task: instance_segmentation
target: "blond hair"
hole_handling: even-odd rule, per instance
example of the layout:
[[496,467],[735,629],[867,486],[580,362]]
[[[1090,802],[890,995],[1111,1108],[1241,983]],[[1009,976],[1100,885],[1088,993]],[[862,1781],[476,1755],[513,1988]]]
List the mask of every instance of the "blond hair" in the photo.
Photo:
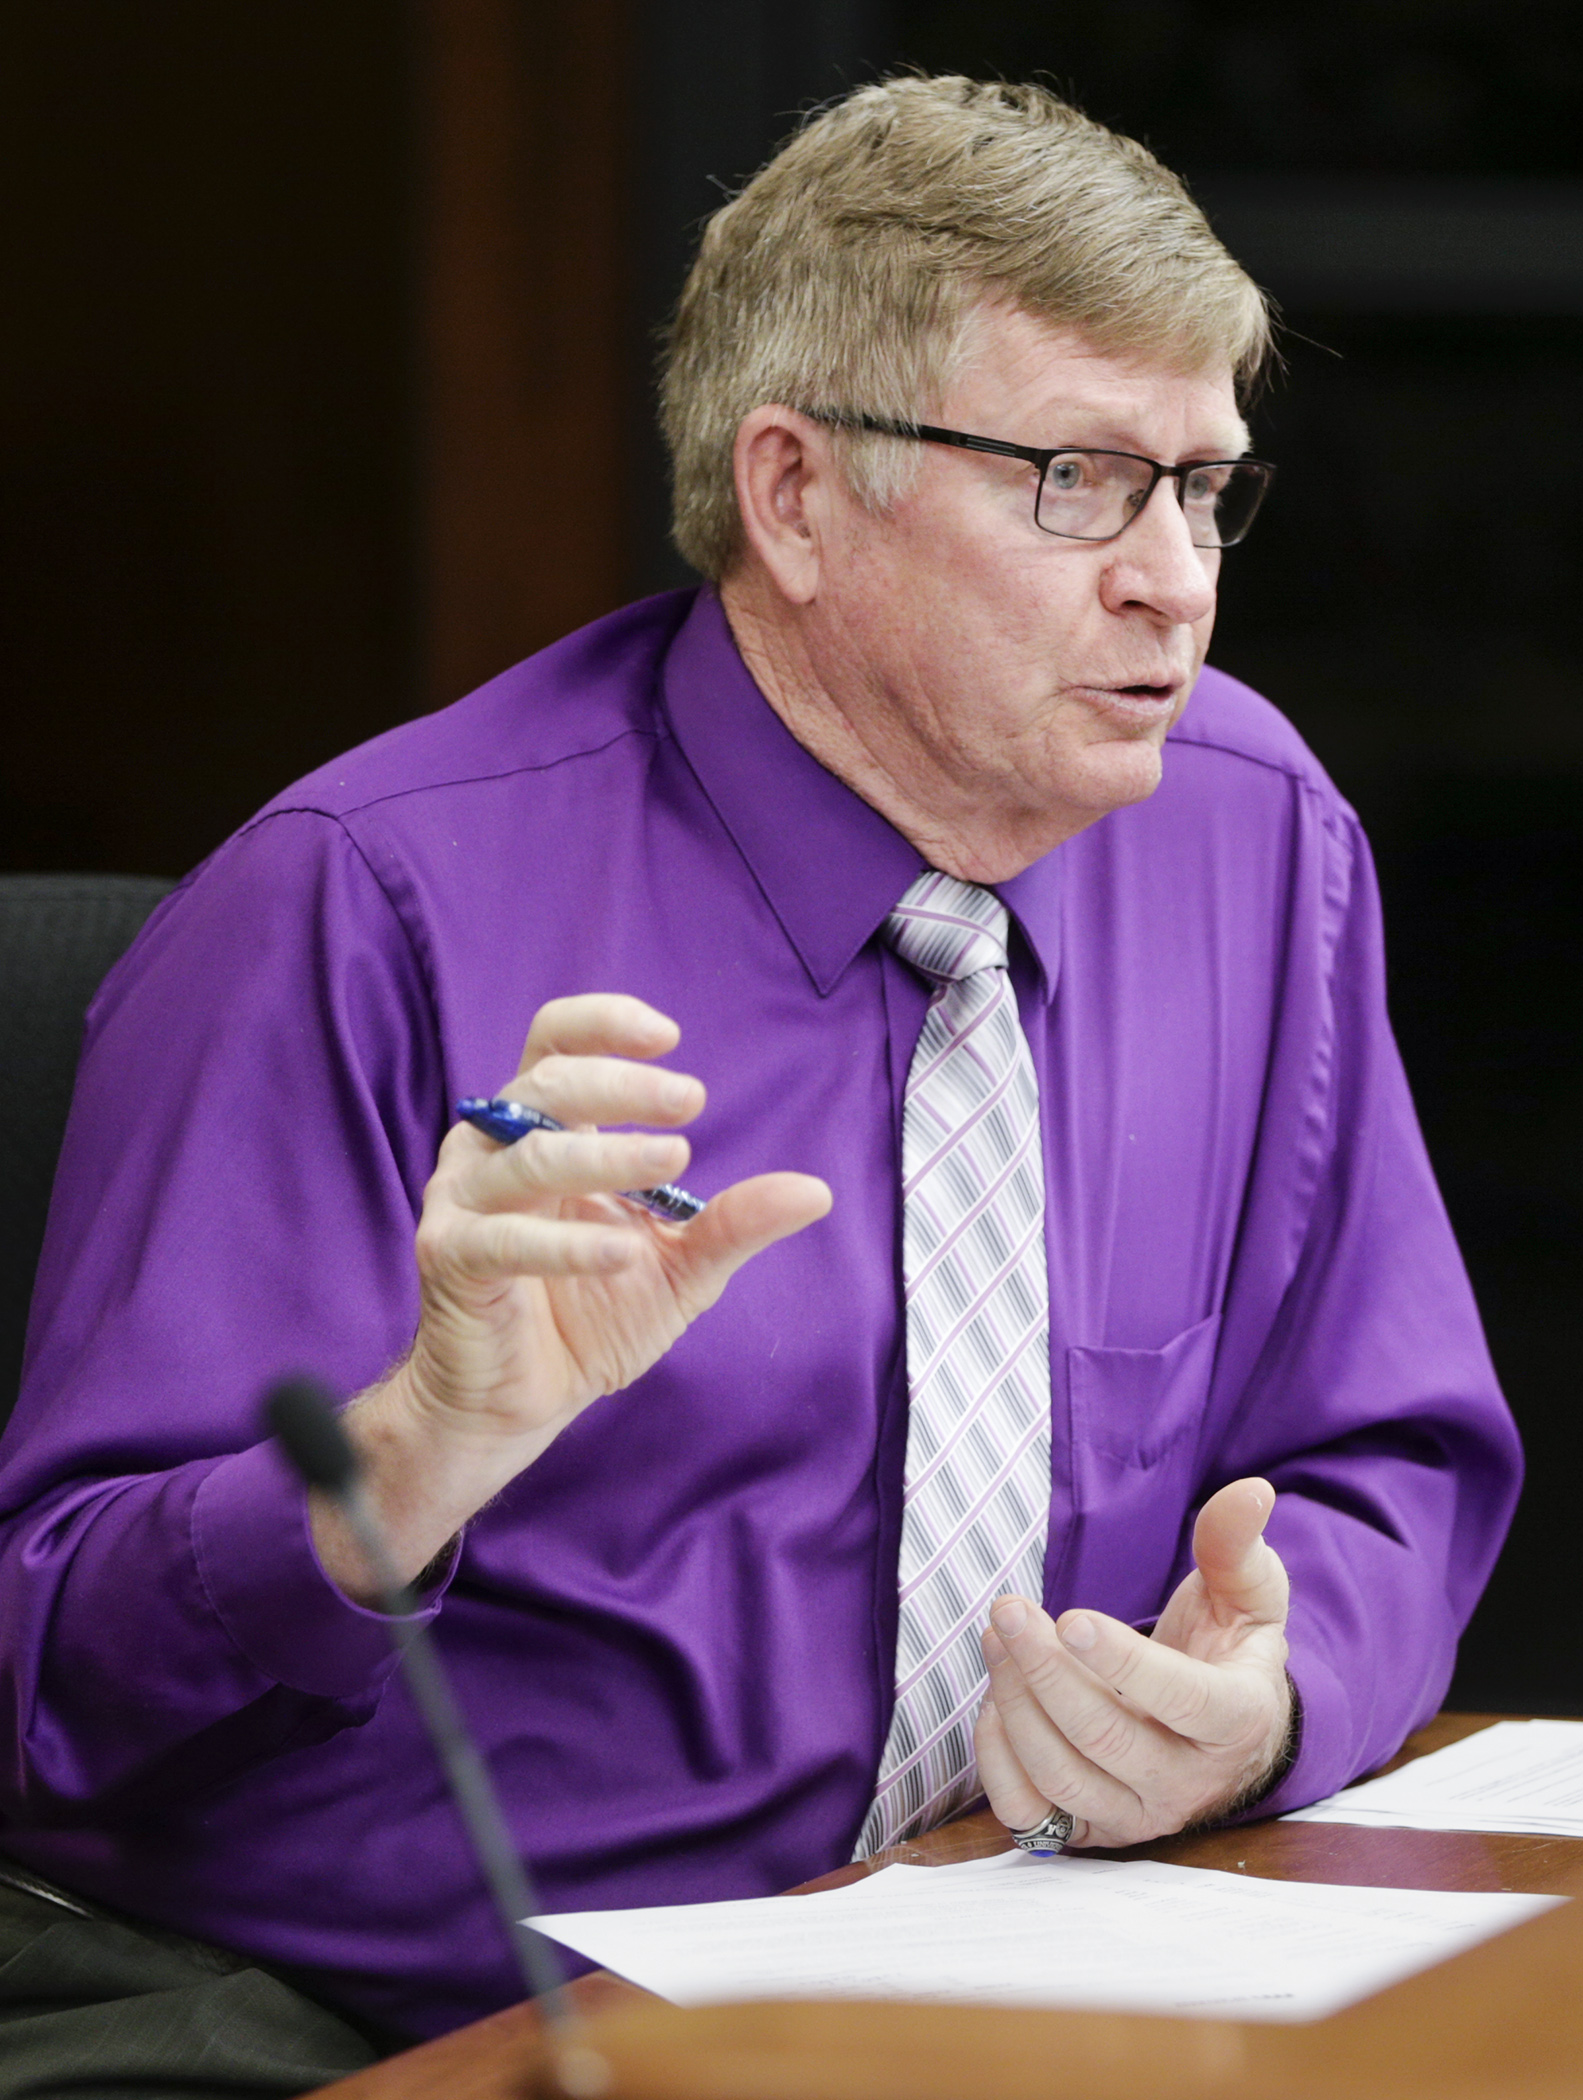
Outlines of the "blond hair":
[[[731,455],[740,421],[761,403],[910,420],[936,413],[964,353],[972,315],[986,302],[1003,301],[1050,325],[1074,327],[1105,352],[1161,354],[1188,371],[1223,365],[1248,386],[1270,353],[1270,319],[1263,295],[1219,242],[1183,184],[1138,143],[1111,132],[1041,87],[908,75],[863,88],[811,118],[745,188],[710,219],[665,344],[662,419],[674,471],[673,539],[684,557],[707,576],[724,575],[741,548]],[[917,448],[854,432],[834,433],[857,498],[879,512],[902,492],[917,465]]]

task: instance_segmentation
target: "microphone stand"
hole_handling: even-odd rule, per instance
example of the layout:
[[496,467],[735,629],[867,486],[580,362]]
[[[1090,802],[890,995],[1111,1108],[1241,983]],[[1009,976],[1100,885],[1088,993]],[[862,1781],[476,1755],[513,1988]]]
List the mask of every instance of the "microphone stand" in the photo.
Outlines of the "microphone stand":
[[324,1387],[300,1376],[278,1382],[265,1397],[267,1422],[305,1483],[335,1504],[358,1545],[414,1701],[430,1737],[503,1926],[527,1996],[536,2000],[546,2025],[553,2074],[562,2092],[577,2100],[598,2100],[611,2089],[612,2074],[606,2059],[585,2040],[581,2016],[569,2000],[562,1963],[551,1942],[528,1922],[542,1910],[528,1869],[515,1848],[485,1763],[464,1722],[429,1628],[414,1615],[422,1608],[395,1566],[386,1541],[361,1486],[359,1461]]

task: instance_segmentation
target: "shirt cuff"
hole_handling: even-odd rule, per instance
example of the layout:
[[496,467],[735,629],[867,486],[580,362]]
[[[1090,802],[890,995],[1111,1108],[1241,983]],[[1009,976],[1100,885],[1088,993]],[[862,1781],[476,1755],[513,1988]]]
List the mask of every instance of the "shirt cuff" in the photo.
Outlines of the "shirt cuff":
[[1299,1702],[1300,1732],[1293,1761],[1276,1786],[1229,1821],[1233,1823],[1267,1819],[1314,1802],[1349,1782],[1355,1775],[1348,1765],[1352,1732],[1349,1702],[1341,1681],[1318,1654],[1295,1646],[1286,1666]]
[[392,1631],[400,1625],[433,1619],[452,1573],[425,1598],[425,1608],[410,1620],[394,1620],[347,1597],[326,1575],[313,1544],[305,1490],[274,1443],[263,1443],[220,1461],[200,1483],[192,1507],[192,1542],[198,1572],[213,1611],[237,1649],[267,1678],[312,1696],[345,1699],[376,1691],[395,1665]]

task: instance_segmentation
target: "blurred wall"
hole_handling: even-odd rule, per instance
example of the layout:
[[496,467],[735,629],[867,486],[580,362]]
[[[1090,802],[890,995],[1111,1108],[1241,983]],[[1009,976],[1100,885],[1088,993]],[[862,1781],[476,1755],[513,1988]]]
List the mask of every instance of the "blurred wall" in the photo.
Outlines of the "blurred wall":
[[0,866],[181,873],[279,788],[339,750],[465,689],[620,601],[627,591],[629,388],[630,36],[622,0],[541,7],[522,0],[34,0],[0,17],[0,681]]
[[412,710],[415,700],[412,185],[409,55],[383,0],[208,6],[201,0],[56,0],[8,7],[0,24],[0,312],[0,704],[4,711],[0,852],[7,866],[179,873],[303,767]]
[[631,140],[633,85],[628,8],[618,0],[540,7],[515,0],[420,0],[416,41],[422,378],[418,404],[425,699],[439,706],[625,599],[633,525],[629,385],[633,197],[640,184]]

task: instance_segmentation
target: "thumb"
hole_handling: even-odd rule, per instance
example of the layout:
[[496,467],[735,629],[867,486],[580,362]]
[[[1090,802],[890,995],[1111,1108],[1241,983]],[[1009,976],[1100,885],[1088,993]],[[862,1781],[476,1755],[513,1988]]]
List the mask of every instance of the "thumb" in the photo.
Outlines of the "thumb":
[[684,1294],[688,1319],[717,1299],[733,1272],[756,1253],[825,1216],[831,1207],[832,1195],[826,1183],[805,1174],[782,1172],[758,1176],[734,1185],[712,1198],[696,1220],[667,1237],[668,1258]]
[[1279,1624],[1285,1621],[1290,1588],[1282,1561],[1262,1536],[1275,1504],[1275,1492],[1268,1482],[1255,1478],[1232,1482],[1213,1495],[1200,1512],[1194,1530],[1193,1551],[1207,1598],[1218,1617],[1243,1616]]

